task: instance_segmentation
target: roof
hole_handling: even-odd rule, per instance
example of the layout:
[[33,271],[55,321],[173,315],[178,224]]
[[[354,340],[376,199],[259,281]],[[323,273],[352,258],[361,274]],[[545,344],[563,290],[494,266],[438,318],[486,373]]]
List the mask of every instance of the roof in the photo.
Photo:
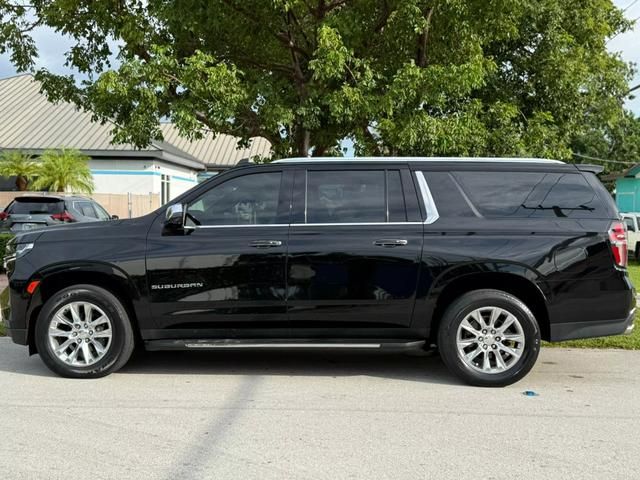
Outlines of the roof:
[[73,104],[66,102],[51,103],[40,90],[40,85],[30,74],[0,79],[0,150],[18,150],[37,155],[46,149],[64,147],[77,149],[92,157],[126,157],[155,158],[202,171],[208,166],[225,168],[235,165],[240,159],[257,155],[267,157],[270,153],[271,145],[265,138],[253,138],[249,148],[236,150],[238,139],[232,136],[207,134],[203,139],[192,142],[181,136],[172,124],[161,124],[164,141],[153,140],[148,147],[140,149],[131,144],[112,144],[113,123],[92,122],[91,113],[80,110]]
[[558,160],[533,158],[486,157],[364,157],[350,158],[328,157],[302,157],[277,160],[271,163],[317,163],[321,162],[328,163],[350,163],[383,162],[399,162],[403,163],[412,162],[458,162],[481,163],[499,163],[542,164],[558,164],[563,165],[566,163]]
[[181,137],[177,128],[172,123],[162,123],[161,128],[165,141],[188,153],[202,162],[210,169],[232,167],[245,158],[261,157],[266,158],[270,156],[271,146],[269,141],[261,137],[254,137],[250,139],[250,147],[237,149],[239,138],[230,135],[207,133],[202,139],[191,141],[185,137]]

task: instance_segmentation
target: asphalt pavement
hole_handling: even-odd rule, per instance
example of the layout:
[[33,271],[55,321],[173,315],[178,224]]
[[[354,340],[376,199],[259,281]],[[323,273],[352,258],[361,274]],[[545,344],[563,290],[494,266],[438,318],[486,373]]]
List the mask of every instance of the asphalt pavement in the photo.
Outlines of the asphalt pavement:
[[357,352],[158,352],[137,354],[121,372],[99,380],[69,380],[52,376],[37,356],[29,357],[25,349],[0,338],[0,479],[14,479],[257,479],[636,479],[640,477],[640,352],[544,349],[534,372],[517,384],[500,390],[464,386],[448,374],[439,358],[400,354]]

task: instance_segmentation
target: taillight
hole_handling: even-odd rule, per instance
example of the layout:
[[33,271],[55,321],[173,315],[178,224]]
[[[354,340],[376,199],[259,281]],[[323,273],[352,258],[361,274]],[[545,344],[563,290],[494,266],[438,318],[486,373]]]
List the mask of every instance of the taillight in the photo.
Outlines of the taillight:
[[59,213],[51,215],[51,218],[55,220],[66,222],[73,222],[76,220],[75,219],[69,212],[65,211],[63,213]]
[[3,221],[9,218],[10,214],[4,211],[3,211],[1,212],[0,213],[0,221]]
[[616,266],[626,268],[628,259],[628,249],[625,223],[617,221],[612,223],[608,233],[611,246],[612,252]]

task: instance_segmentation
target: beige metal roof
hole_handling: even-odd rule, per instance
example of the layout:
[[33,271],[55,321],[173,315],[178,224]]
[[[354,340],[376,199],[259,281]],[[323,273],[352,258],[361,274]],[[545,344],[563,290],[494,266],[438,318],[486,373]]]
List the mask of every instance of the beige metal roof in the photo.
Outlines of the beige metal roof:
[[[74,105],[66,102],[50,103],[44,94],[40,93],[40,86],[31,75],[21,75],[0,80],[0,148],[34,150],[65,147],[83,150],[136,150],[134,146],[127,144],[111,144],[112,125],[93,122],[89,113],[78,110]],[[155,151],[159,150],[154,144],[143,150]]]
[[130,144],[111,144],[112,125],[108,123],[102,124],[91,121],[91,114],[77,109],[74,105],[66,102],[52,103],[40,91],[40,84],[29,74],[0,79],[0,150],[22,150],[29,153],[40,153],[43,149],[64,147],[78,149],[91,156],[131,156],[135,157],[150,156],[197,169],[203,169],[205,163],[210,168],[234,166],[242,158],[258,156],[266,157],[270,155],[271,144],[264,138],[253,138],[249,148],[236,149],[238,138],[220,133],[214,138],[212,134],[193,142],[179,136],[177,129],[171,124],[162,124],[164,141],[154,141],[145,149],[138,149]]
[[192,141],[180,136],[176,127],[170,123],[163,123],[161,127],[165,141],[188,153],[207,165],[209,169],[217,167],[226,168],[233,166],[244,158],[252,158],[257,156],[266,158],[270,157],[271,143],[263,137],[254,137],[250,140],[251,144],[248,148],[237,148],[239,138],[221,133],[215,136],[211,133],[206,134],[202,139]]

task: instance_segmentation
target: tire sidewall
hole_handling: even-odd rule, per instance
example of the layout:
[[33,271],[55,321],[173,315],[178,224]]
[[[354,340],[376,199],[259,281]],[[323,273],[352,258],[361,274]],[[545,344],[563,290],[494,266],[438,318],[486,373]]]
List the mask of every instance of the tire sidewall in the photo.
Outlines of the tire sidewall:
[[[539,354],[540,346],[540,331],[534,316],[524,303],[515,297],[505,292],[493,291],[475,291],[465,295],[451,305],[445,314],[439,335],[439,344],[443,359],[448,367],[469,383],[479,386],[504,386],[517,382],[529,372],[535,363]],[[516,317],[521,324],[525,337],[525,347],[523,355],[518,359],[517,363],[506,372],[494,374],[480,373],[469,366],[458,356],[456,338],[459,325],[468,314],[477,309],[492,306],[498,307],[508,311]]]
[[[129,320],[125,310],[117,298],[107,291],[97,287],[86,285],[80,285],[65,289],[55,294],[46,302],[38,316],[35,333],[35,339],[39,354],[48,367],[61,376],[79,378],[94,378],[106,375],[111,372],[125,349],[127,338],[131,330],[126,328]],[[53,351],[48,338],[48,330],[52,316],[65,305],[77,301],[86,301],[94,304],[103,310],[109,318],[113,332],[110,346],[106,355],[94,364],[86,367],[71,366],[61,361]]]

